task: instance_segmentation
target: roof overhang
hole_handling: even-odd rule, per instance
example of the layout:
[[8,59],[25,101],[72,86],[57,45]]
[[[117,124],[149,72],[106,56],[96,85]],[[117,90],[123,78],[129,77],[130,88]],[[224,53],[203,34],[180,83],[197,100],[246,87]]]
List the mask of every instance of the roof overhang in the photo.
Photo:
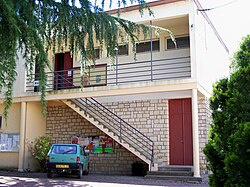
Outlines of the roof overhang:
[[[152,7],[166,4],[173,3],[181,1],[186,1],[184,0],[159,0],[155,1],[147,3],[149,7]],[[120,9],[121,14],[123,12],[127,12],[137,10],[139,9],[139,5],[132,5],[134,6],[125,7]],[[112,10],[106,11],[111,14],[115,14],[118,13],[118,9],[113,9],[115,10]]]

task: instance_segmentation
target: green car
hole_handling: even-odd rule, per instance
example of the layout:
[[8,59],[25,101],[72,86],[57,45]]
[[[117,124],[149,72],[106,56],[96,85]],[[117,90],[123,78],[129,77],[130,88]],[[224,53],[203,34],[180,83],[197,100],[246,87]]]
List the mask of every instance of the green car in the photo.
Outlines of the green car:
[[47,156],[47,176],[48,178],[52,178],[54,173],[61,174],[73,174],[77,175],[78,178],[82,178],[83,174],[87,175],[89,172],[89,165],[88,161],[89,157],[88,154],[81,145],[77,144],[53,144],[50,149]]

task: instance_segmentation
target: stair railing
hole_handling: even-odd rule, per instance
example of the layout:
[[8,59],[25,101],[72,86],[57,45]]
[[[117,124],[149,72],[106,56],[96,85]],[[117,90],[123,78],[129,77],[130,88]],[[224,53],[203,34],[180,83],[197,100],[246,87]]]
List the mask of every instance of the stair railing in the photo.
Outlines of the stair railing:
[[119,138],[120,142],[124,141],[124,142],[129,144],[130,147],[132,147],[141,154],[151,161],[151,166],[153,166],[154,160],[154,142],[149,138],[138,130],[132,126],[116,114],[109,109],[93,98],[80,98],[78,99],[72,99],[71,102],[73,103],[82,110],[84,111],[95,119],[102,125]]

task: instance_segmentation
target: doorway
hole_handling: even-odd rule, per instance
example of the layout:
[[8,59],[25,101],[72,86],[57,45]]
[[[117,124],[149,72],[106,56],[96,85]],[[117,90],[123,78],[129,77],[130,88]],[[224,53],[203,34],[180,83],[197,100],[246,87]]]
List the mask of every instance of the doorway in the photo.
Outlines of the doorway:
[[66,52],[64,53],[59,53],[55,55],[54,78],[54,89],[58,90],[62,89],[66,89],[74,87],[73,86],[73,58],[70,54],[70,52]]
[[188,99],[173,99],[169,100],[169,132],[170,154],[170,165],[193,165],[193,154],[192,133],[192,113],[191,98],[186,98]]

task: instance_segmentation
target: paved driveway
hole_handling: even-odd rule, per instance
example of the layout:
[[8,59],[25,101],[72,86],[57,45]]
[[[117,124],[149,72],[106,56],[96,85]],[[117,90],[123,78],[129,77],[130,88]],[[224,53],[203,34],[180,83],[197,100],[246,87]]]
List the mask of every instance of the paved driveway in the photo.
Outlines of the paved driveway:
[[155,187],[163,187],[161,186],[170,187],[179,187],[177,186],[185,187],[185,186],[189,187],[193,186],[198,187],[208,187],[207,181],[200,184],[188,183],[170,181],[160,180],[154,180],[144,179],[143,177],[125,176],[116,176],[100,175],[96,175],[90,174],[92,175],[85,176],[81,179],[77,179],[72,176],[57,176],[51,179],[47,179],[46,174],[42,173],[28,173],[8,172],[4,172],[0,171],[0,187],[5,186],[11,186],[15,187],[24,186],[30,187],[43,186],[47,187],[48,186],[53,186],[58,187],[62,186],[87,187],[150,187],[148,186]]

